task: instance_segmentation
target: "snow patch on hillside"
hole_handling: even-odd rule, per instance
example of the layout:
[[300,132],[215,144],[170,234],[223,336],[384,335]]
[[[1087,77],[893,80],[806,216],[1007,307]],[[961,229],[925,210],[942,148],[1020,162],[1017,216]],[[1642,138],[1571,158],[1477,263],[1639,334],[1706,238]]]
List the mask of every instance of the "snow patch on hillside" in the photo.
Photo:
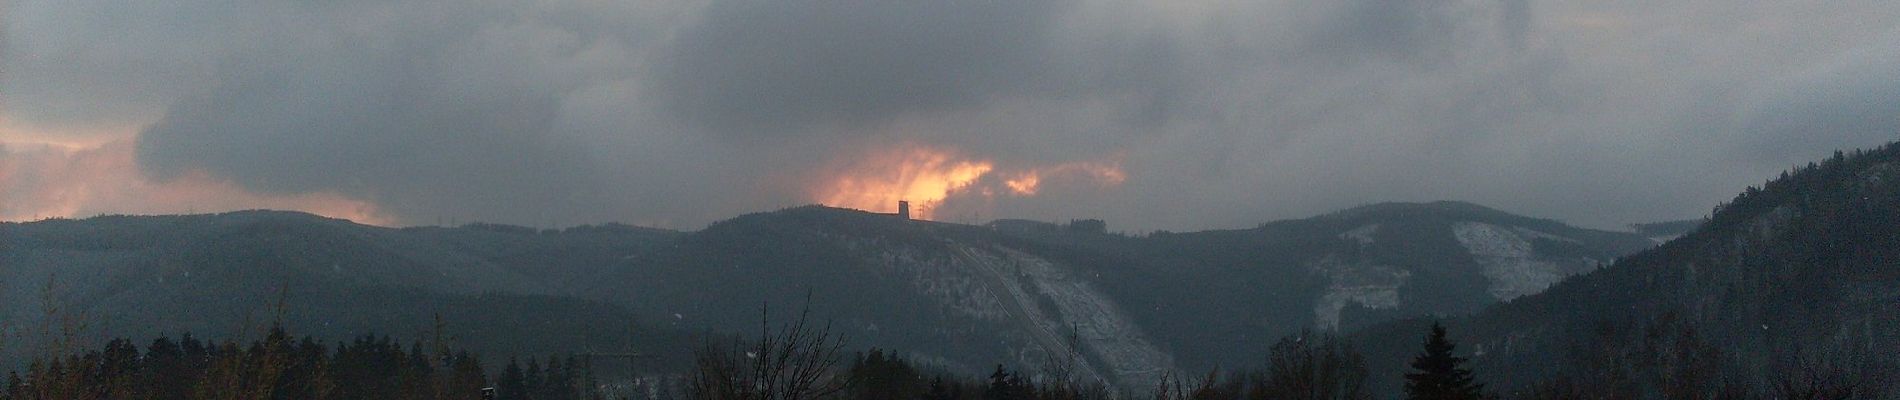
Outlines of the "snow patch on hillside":
[[1173,357],[1151,343],[1144,331],[1107,296],[1071,267],[1001,246],[976,246],[954,242],[946,243],[948,252],[926,252],[902,246],[874,246],[864,242],[847,245],[855,249],[883,248],[874,261],[890,270],[910,274],[912,285],[953,312],[1014,329],[996,333],[1014,343],[1015,363],[1034,366],[1047,362],[1051,355],[1076,354],[1076,379],[1116,384],[1127,387],[1145,387],[1158,381],[1162,374],[1175,372]]
[[884,252],[882,261],[891,268],[910,271],[912,285],[951,310],[977,319],[995,322],[1009,322],[1009,315],[999,297],[989,291],[980,275],[973,274],[967,266],[959,265],[956,259],[940,257],[925,257],[913,251]]
[[1083,372],[1108,382],[1140,387],[1151,384],[1174,369],[1173,357],[1152,344],[1140,327],[1107,296],[1067,266],[1006,248],[996,247],[984,249],[968,248],[963,249],[979,268],[996,275],[995,283],[1000,284],[1019,307],[1018,311],[1033,325],[1033,335],[1042,338],[1044,354],[1062,354],[1069,351],[1071,334],[1081,346],[1082,357],[1077,362]]
[[1341,312],[1349,305],[1355,303],[1370,309],[1390,309],[1400,306],[1398,290],[1412,274],[1408,271],[1390,266],[1343,262],[1331,255],[1309,264],[1308,268],[1327,277],[1330,283],[1314,307],[1315,325],[1323,329],[1337,330],[1341,321]]
[[1353,240],[1357,242],[1362,246],[1368,246],[1374,243],[1373,235],[1380,229],[1381,224],[1373,223],[1354,228],[1338,235],[1343,239]]
[[1454,236],[1482,268],[1482,273],[1490,282],[1488,292],[1497,300],[1507,300],[1541,291],[1570,275],[1564,263],[1539,259],[1529,239],[1538,238],[1574,241],[1570,239],[1523,228],[1510,228],[1478,222],[1461,222],[1453,224]]

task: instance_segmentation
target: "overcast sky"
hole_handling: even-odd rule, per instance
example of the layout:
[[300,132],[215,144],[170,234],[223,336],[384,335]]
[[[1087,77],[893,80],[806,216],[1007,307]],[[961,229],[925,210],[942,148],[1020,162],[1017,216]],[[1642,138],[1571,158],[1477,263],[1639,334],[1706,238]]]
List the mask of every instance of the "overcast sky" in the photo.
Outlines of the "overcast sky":
[[1383,201],[1462,200],[1593,227],[1703,216],[1716,203],[1795,164],[1900,138],[1900,1],[1188,1],[564,1],[560,0],[228,1],[0,0],[0,219],[284,207],[390,225],[485,221],[549,227],[613,221],[687,229],[744,213],[822,202],[867,208],[899,197],[927,204],[938,220],[1104,218],[1114,230],[1234,228]]

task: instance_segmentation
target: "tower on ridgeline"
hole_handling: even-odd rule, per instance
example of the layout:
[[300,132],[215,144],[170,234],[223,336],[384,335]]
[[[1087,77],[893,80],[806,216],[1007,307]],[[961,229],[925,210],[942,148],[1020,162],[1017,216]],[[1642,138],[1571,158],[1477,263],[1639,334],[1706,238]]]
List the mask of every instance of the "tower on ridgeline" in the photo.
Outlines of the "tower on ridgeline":
[[901,219],[906,220],[910,219],[909,205],[909,201],[899,200],[898,204],[896,216]]

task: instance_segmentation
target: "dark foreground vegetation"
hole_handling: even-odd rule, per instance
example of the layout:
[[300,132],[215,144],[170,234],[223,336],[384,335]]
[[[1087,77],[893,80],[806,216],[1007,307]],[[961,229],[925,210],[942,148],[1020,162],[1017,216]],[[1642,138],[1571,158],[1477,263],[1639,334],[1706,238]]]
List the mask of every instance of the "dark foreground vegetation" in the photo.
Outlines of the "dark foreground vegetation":
[[[143,349],[124,339],[111,340],[101,349],[35,360],[25,370],[9,373],[3,399],[524,399],[547,400],[610,399],[777,400],[833,399],[844,400],[1058,400],[1129,399],[1181,400],[1374,399],[1365,358],[1348,343],[1332,333],[1308,333],[1279,339],[1257,365],[1231,371],[1213,371],[1194,377],[1167,375],[1151,388],[1117,388],[1081,377],[1072,360],[1054,357],[1028,371],[997,365],[987,376],[977,377],[918,364],[893,351],[875,349],[846,355],[844,339],[802,317],[779,326],[762,325],[758,338],[708,342],[695,352],[695,361],[685,373],[662,372],[610,383],[596,377],[591,361],[573,356],[510,361],[492,376],[477,356],[448,347],[441,338],[404,344],[386,337],[366,336],[328,346],[308,337],[297,339],[278,327],[252,343],[202,341],[187,334],[179,339],[159,338]],[[1555,399],[1889,399],[1891,382],[1867,371],[1793,369],[1767,386],[1750,386],[1718,376],[1702,376],[1692,363],[1651,392],[1630,392],[1615,385],[1627,381],[1616,372],[1644,366],[1606,364],[1604,374],[1585,381],[1562,376],[1520,391],[1493,393],[1477,380],[1444,327],[1433,323],[1403,379],[1406,399],[1456,400],[1498,398]],[[1655,358],[1704,357],[1678,348],[1653,348]],[[1704,391],[1705,381],[1721,382],[1720,391]]]
[[[758,338],[708,342],[695,353],[695,363],[684,373],[659,373],[626,382],[604,382],[595,375],[591,362],[573,356],[509,361],[492,375],[478,356],[448,347],[440,337],[405,344],[387,337],[366,336],[328,345],[309,337],[297,338],[279,327],[252,342],[200,340],[188,334],[176,339],[162,336],[143,348],[125,339],[110,340],[103,348],[62,356],[45,356],[7,377],[4,399],[479,399],[483,398],[552,400],[642,398],[747,400],[784,399],[1052,400],[1142,398],[1169,399],[1367,399],[1365,360],[1334,335],[1311,334],[1285,338],[1274,345],[1262,371],[1211,372],[1196,379],[1169,376],[1152,388],[1116,388],[1083,379],[1071,361],[1056,357],[1028,372],[999,365],[984,378],[920,366],[896,352],[876,349],[846,355],[844,339],[802,317],[785,325],[763,327]],[[1408,378],[1421,383],[1413,391],[1432,398],[1432,393],[1478,393],[1439,330],[1421,361],[1431,366]]]
[[36,358],[25,371],[15,371],[6,378],[6,399],[476,399],[488,382],[480,360],[467,352],[451,351],[445,346],[415,342],[405,346],[386,337],[361,337],[347,343],[323,344],[310,337],[294,338],[282,329],[273,329],[262,339],[243,344],[236,341],[202,341],[187,334],[177,339],[160,337],[142,349],[125,339],[112,340],[101,349],[59,357]]

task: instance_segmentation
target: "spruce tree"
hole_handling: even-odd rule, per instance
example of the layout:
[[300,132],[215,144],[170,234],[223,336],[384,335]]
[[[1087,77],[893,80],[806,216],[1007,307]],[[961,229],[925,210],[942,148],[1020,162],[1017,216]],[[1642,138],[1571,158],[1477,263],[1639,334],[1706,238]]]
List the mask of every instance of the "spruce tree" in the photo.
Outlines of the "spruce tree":
[[[450,390],[445,397],[467,399],[478,398],[480,388],[490,386],[483,369],[478,359],[464,350],[457,352],[453,359],[454,389]],[[515,375],[519,376],[518,366]]]
[[1030,400],[1034,398],[1034,387],[1022,379],[1019,374],[1010,373],[999,364],[994,373],[990,375],[991,381],[982,398],[986,400]]
[[503,372],[497,383],[497,399],[523,399],[527,398],[528,392],[524,373],[517,361],[511,357],[509,362],[504,368]]
[[924,397],[925,400],[955,400],[961,397],[961,393],[960,386],[953,391],[952,389],[954,382],[946,384],[941,376],[937,376],[930,384],[928,393]]
[[1001,364],[997,364],[995,371],[990,376],[990,382],[983,396],[984,400],[1006,400],[1010,398],[1012,389],[1009,382],[1010,374],[1006,372]]
[[524,372],[523,389],[525,396],[537,396],[544,392],[544,386],[546,382],[542,367],[537,359],[533,357],[528,357],[526,368]]
[[1423,343],[1423,352],[1416,357],[1410,366],[1418,372],[1406,374],[1406,391],[1409,399],[1420,400],[1464,400],[1481,398],[1482,384],[1475,383],[1472,371],[1460,366],[1467,359],[1454,356],[1453,351],[1456,345],[1446,338],[1446,330],[1439,324],[1435,322],[1429,335]]

